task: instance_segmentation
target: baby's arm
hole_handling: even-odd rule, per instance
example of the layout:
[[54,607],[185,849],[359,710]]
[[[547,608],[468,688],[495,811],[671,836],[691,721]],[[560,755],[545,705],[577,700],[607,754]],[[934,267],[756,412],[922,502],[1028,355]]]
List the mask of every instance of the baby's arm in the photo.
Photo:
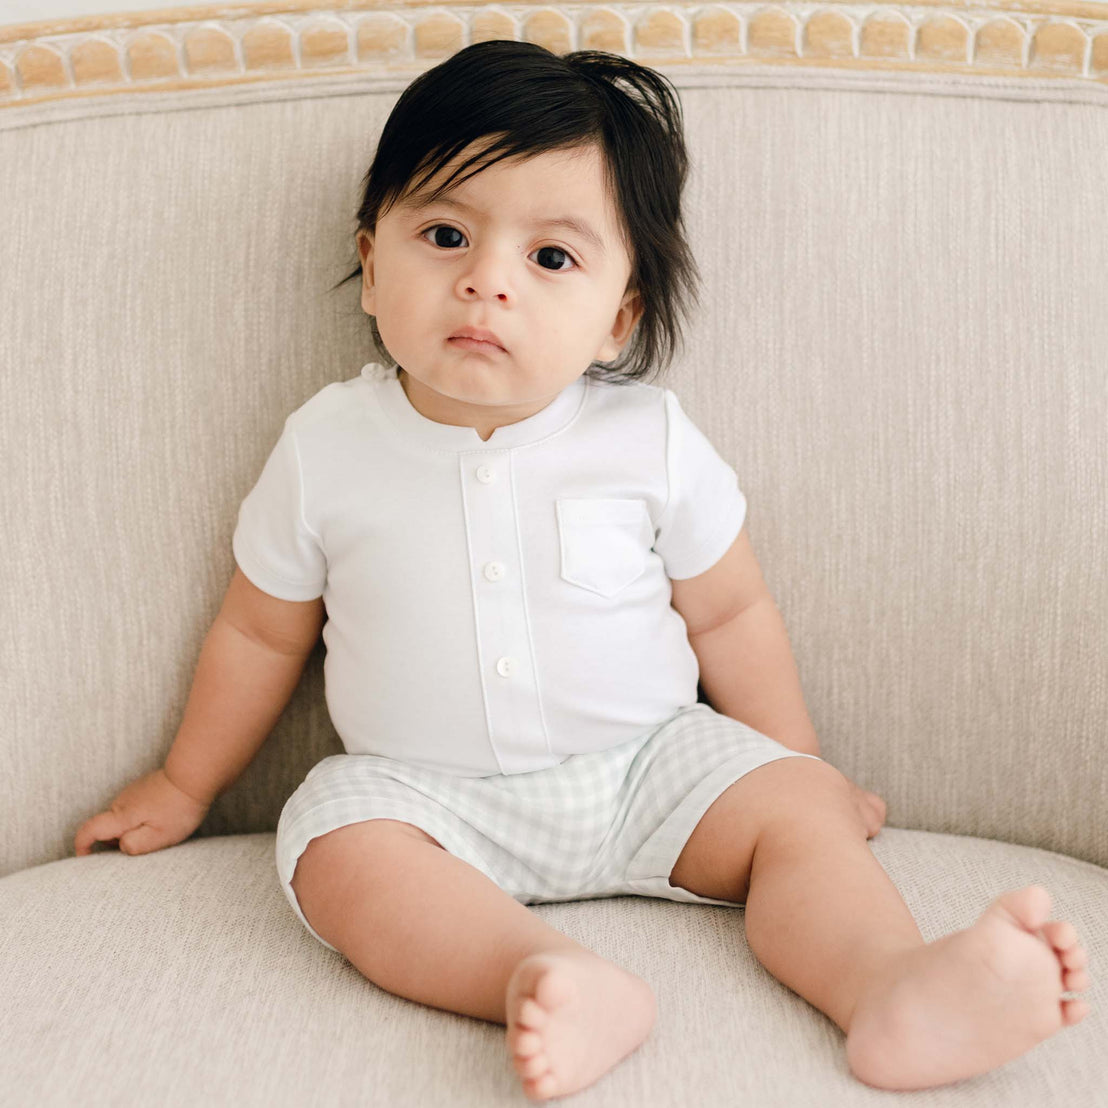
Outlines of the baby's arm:
[[[819,755],[819,740],[804,702],[799,676],[782,617],[767,586],[744,528],[727,553],[710,569],[693,578],[672,581],[672,605],[686,621],[689,641],[699,662],[701,684],[713,708],[802,753]],[[883,799],[855,785],[857,802],[871,836],[879,830],[887,814]]]
[[710,569],[694,578],[672,581],[672,604],[686,622],[689,640],[699,662],[701,683],[715,711],[735,718],[792,749],[819,756],[819,741],[805,706],[797,670],[782,619],[765,582],[744,528],[725,555]]
[[322,598],[303,602],[280,600],[259,589],[236,567],[222,606],[203,645],[183,719],[165,763],[165,774],[179,789],[200,800],[209,803],[236,780],[257,754],[291,697],[322,628],[324,613]]
[[282,601],[260,591],[237,567],[220,610],[203,643],[182,722],[163,767],[131,783],[115,799],[109,810],[89,818],[75,834],[76,854],[90,854],[94,842],[117,840],[126,853],[144,853],[180,842],[196,829],[214,799],[234,782],[253,759],[291,697],[322,626],[324,615],[322,599],[303,602]]

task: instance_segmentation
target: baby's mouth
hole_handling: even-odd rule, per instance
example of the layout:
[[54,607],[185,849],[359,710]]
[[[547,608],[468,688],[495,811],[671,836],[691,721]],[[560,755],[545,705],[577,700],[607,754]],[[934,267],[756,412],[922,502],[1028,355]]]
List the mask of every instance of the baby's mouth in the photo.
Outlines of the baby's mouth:
[[465,337],[452,337],[448,340],[448,343],[477,352],[490,353],[508,353],[504,348],[492,342]]

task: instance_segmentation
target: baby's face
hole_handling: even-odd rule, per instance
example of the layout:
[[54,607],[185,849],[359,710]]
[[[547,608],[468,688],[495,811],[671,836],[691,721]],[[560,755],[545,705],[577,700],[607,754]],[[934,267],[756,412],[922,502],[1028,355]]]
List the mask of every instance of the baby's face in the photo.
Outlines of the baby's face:
[[[536,414],[596,360],[613,360],[626,343],[641,314],[641,299],[626,289],[632,263],[620,239],[616,211],[605,187],[600,153],[595,147],[545,153],[523,161],[506,159],[480,172],[436,202],[426,206],[427,193],[487,142],[465,150],[417,195],[400,200],[378,221],[374,238],[359,232],[358,241],[363,264],[362,309],[375,317],[383,342],[405,372],[400,376],[412,406],[436,422],[475,427],[484,439],[496,428]],[[487,330],[496,335],[500,348],[463,342],[452,337],[465,326]],[[578,229],[554,223],[564,217],[580,222]]]

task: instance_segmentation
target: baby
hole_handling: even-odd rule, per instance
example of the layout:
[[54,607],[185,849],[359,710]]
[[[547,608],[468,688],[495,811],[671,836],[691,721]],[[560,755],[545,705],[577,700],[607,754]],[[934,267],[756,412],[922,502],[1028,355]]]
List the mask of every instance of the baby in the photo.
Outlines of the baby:
[[132,783],[76,833],[77,855],[103,840],[138,855],[185,840],[252,759],[281,714],[322,631],[328,709],[346,752],[322,759],[284,806],[277,833],[277,869],[290,906],[310,933],[383,989],[419,1002],[506,1025],[506,1045],[529,1099],[560,1097],[585,1088],[640,1046],[657,1017],[650,984],[550,927],[526,905],[624,894],[743,906],[746,938],[762,965],[842,1028],[850,1071],[870,1086],[906,1090],[942,1085],[995,1068],[1087,1015],[1088,1004],[1062,994],[1087,989],[1086,954],[1070,922],[1050,921],[1050,893],[1033,885],[998,896],[972,926],[928,944],[867,843],[884,823],[886,805],[821,759],[784,627],[744,530],[746,503],[735,476],[669,391],[644,380],[670,364],[697,276],[679,211],[687,164],[677,92],[660,74],[609,53],[555,55],[535,45],[496,40],[471,46],[416,79],[399,98],[382,132],[357,217],[362,301],[381,360],[323,389],[292,414],[240,511],[232,545],[238,567],[202,648],[182,723],[163,768]]

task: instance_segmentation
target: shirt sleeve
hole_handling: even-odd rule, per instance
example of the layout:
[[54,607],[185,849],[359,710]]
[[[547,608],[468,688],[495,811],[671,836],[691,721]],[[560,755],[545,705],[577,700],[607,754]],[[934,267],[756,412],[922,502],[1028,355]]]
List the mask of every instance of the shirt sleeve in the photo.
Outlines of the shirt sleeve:
[[672,390],[665,389],[665,402],[667,425],[666,464],[668,484],[668,500],[658,523],[654,548],[662,557],[670,579],[687,579],[707,571],[723,556],[740,533],[746,515],[746,498],[739,488],[736,472],[719,455],[710,442],[688,417]]
[[326,559],[320,538],[307,523],[304,513],[301,461],[294,433],[287,420],[282,434],[268,457],[258,481],[241,504],[232,541],[233,552],[239,568],[257,587],[279,599],[294,601],[312,600],[322,595],[326,576]]

